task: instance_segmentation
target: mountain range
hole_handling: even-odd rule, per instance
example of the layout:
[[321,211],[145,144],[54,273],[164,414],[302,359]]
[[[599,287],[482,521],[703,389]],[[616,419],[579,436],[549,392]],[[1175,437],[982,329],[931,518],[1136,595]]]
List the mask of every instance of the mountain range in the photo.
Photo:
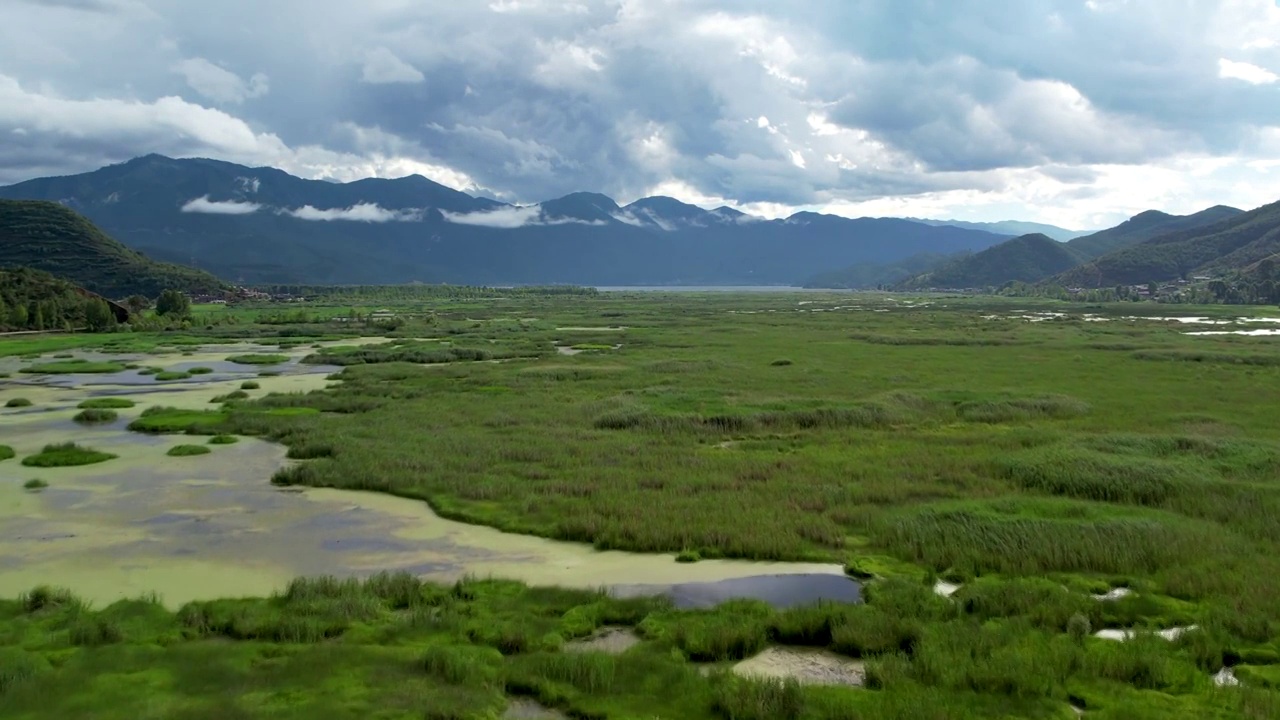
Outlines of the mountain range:
[[1044,283],[1091,288],[1141,284],[1186,278],[1200,272],[1219,274],[1240,269],[1280,251],[1280,203],[1248,212],[1224,206],[1215,206],[1190,215],[1178,216],[1152,210],[1141,213],[1117,226],[1061,243],[1039,233],[1017,237],[970,255],[958,257],[898,283],[897,289],[996,287],[1009,282]]
[[79,175],[35,179],[0,189],[0,198],[54,201],[85,216],[118,241],[155,259],[198,267],[232,282],[332,284],[426,282],[485,284],[565,283],[595,285],[795,284],[819,272],[846,266],[892,264],[921,253],[943,255],[979,251],[1009,239],[1007,234],[892,218],[847,218],[804,211],[776,221],[754,217],[726,207],[708,210],[667,197],[648,197],[622,207],[605,195],[583,192],[523,207],[459,192],[419,176],[338,183],[297,178],[277,169],[248,167],[210,159],[176,159],[151,155]]

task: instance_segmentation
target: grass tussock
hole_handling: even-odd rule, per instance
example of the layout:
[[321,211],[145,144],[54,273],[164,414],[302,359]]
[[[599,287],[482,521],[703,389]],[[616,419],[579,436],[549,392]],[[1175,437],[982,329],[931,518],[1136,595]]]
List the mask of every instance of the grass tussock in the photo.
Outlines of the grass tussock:
[[72,418],[74,422],[82,424],[100,424],[113,422],[118,419],[118,413],[113,410],[103,409],[85,409],[78,413]]
[[240,354],[226,357],[226,361],[238,364],[253,365],[274,365],[286,362],[290,359],[288,355],[272,354]]
[[182,444],[171,447],[165,454],[171,457],[184,457],[210,454],[210,448],[205,445]]
[[16,457],[16,452],[11,446],[5,445],[0,445],[0,461],[11,459]]
[[83,401],[77,407],[81,409],[91,410],[109,410],[128,409],[134,407],[136,403],[134,401],[124,398],[107,397],[103,398],[95,398]]
[[16,397],[14,398],[10,398],[5,404],[5,408],[20,408],[31,407],[33,403],[30,399],[21,397]]
[[25,457],[22,461],[23,466],[49,468],[79,466],[99,463],[114,459],[119,456],[109,453],[95,450],[72,443],[48,444],[39,453]]

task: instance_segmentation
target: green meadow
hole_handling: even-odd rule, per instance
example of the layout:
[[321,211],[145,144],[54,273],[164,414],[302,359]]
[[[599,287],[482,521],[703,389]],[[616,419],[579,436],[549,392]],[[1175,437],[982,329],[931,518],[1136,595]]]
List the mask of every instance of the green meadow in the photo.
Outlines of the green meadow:
[[[262,482],[380,492],[421,500],[447,518],[610,549],[678,553],[683,561],[717,558],[838,562],[865,582],[866,603],[778,610],[739,600],[710,610],[675,610],[664,603],[485,580],[440,587],[397,575],[368,580],[301,579],[275,597],[197,602],[172,612],[147,598],[95,609],[51,588],[0,605],[0,717],[500,717],[509,699],[521,696],[575,718],[1073,718],[1273,718],[1280,714],[1280,350],[1269,337],[1191,336],[1187,332],[1280,326],[1231,322],[1241,311],[1280,317],[1275,309],[1167,307],[1149,303],[1084,306],[1026,300],[807,293],[603,293],[598,295],[379,299],[400,321],[380,331],[331,319],[357,316],[335,307],[288,323],[257,322],[242,308],[204,326],[213,339],[239,332],[261,344],[384,333],[385,341],[314,348],[302,362],[338,366],[331,389],[304,394],[227,394],[207,411],[148,407],[129,426],[141,433],[264,437],[284,444],[295,463]],[[866,663],[864,688],[816,687],[738,677],[726,669],[772,644],[820,647]],[[608,626],[630,627],[644,642],[620,655],[565,652],[565,643]],[[1213,316],[1225,326],[1142,318],[1170,313]],[[1094,636],[1103,629],[1135,631],[1125,643]],[[1240,684],[1221,686],[1213,679],[1226,666]],[[933,591],[939,581],[960,586],[949,598]],[[1193,627],[1170,641],[1150,633]]]

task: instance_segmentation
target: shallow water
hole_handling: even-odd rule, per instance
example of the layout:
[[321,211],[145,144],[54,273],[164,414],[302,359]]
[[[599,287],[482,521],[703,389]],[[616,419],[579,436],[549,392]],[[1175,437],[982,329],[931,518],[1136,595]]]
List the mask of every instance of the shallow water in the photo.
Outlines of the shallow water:
[[[404,570],[433,580],[450,581],[466,575],[505,577],[537,584],[590,588],[618,585],[623,593],[670,592],[679,605],[702,606],[744,594],[785,605],[822,599],[857,600],[858,585],[844,577],[840,565],[713,560],[677,564],[673,555],[596,551],[587,545],[514,534],[439,518],[426,503],[376,493],[304,488],[275,488],[267,480],[287,462],[284,447],[249,437],[227,446],[213,446],[210,455],[174,458],[165,454],[169,447],[194,441],[184,436],[151,436],[128,432],[125,425],[151,404],[194,409],[212,408],[209,399],[237,388],[242,378],[154,387],[82,384],[86,376],[69,376],[68,386],[0,386],[0,400],[21,394],[37,403],[36,411],[0,410],[5,440],[22,457],[37,452],[44,444],[70,440],[121,456],[113,461],[75,468],[27,469],[15,459],[0,464],[0,596],[12,597],[41,583],[65,586],[98,604],[155,591],[171,607],[195,599],[271,593],[299,575],[365,576],[381,570]],[[86,428],[70,421],[80,400],[107,394],[138,401],[115,422]],[[322,372],[255,379],[262,387],[250,395],[317,390],[329,384]],[[46,480],[50,487],[35,494],[20,487],[33,476]]]

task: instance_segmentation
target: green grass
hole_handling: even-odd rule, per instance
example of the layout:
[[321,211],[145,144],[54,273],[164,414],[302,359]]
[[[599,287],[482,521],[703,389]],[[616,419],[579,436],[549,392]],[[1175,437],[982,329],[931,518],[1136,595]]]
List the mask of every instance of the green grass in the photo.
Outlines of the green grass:
[[154,374],[155,379],[158,381],[171,381],[188,379],[193,376],[189,372],[179,371],[159,371]]
[[46,445],[40,453],[25,457],[22,461],[22,465],[33,467],[44,467],[48,468],[78,466],[100,463],[119,457],[110,453],[98,451],[69,442],[67,443]]
[[260,384],[256,381],[245,381],[241,383],[240,388],[242,390],[256,390],[261,388]]
[[201,367],[193,367],[185,371],[189,374],[193,376],[198,375],[202,375],[214,373],[212,368],[200,366]]
[[48,483],[44,479],[34,478],[24,482],[23,487],[28,490],[40,490],[48,487]]
[[290,359],[288,355],[272,354],[241,354],[227,357],[226,360],[233,363],[249,365],[272,365],[286,362]]
[[68,360],[66,361],[39,363],[22,368],[19,372],[33,374],[101,374],[122,372],[126,369],[124,364],[120,363],[103,361],[97,362],[82,360]]
[[213,403],[223,403],[246,399],[250,396],[248,393],[242,390],[237,390],[233,392],[213,397],[210,402]]
[[211,450],[205,445],[180,444],[172,447],[165,454],[172,457],[181,457],[210,454]]
[[83,401],[77,407],[81,409],[128,409],[134,407],[136,403],[130,399],[111,397],[96,398]]
[[7,445],[0,445],[0,461],[11,459],[17,456],[12,447]]
[[153,406],[144,410],[140,417],[131,422],[127,429],[137,432],[156,434],[186,433],[191,434],[218,434],[213,430],[226,422],[227,415],[221,412],[182,410],[166,407]]
[[26,398],[16,397],[8,400],[5,404],[5,408],[23,408],[32,406],[32,401]]
[[96,424],[112,422],[118,419],[118,413],[113,410],[103,409],[85,409],[78,413],[73,417],[73,421],[83,424]]
[[209,444],[216,445],[228,445],[237,443],[240,439],[233,435],[215,435],[208,440]]

